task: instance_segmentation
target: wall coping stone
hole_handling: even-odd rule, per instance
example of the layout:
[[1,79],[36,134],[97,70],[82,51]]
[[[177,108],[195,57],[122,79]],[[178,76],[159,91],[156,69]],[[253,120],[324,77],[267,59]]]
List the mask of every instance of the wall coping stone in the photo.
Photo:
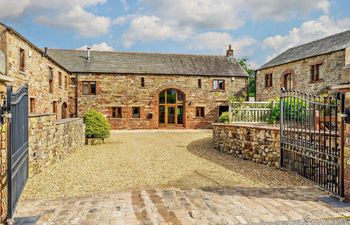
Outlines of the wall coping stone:
[[29,113],[29,118],[41,117],[48,116],[53,116],[57,114],[54,113],[31,113],[30,115]]
[[258,129],[267,130],[273,130],[280,131],[280,130],[279,126],[271,125],[261,124],[257,124],[239,123],[230,124],[226,123],[214,123],[211,125],[216,126],[237,127],[242,127]]
[[80,118],[67,118],[65,119],[57,120],[56,123],[56,125],[64,124],[74,122],[81,121],[84,119]]

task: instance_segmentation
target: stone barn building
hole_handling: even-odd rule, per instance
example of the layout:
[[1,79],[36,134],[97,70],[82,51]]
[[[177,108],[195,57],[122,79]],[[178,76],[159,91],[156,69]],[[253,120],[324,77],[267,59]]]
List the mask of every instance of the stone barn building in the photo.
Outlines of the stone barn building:
[[233,56],[233,51],[230,47],[225,55],[221,56],[148,53],[108,52],[72,50],[40,49],[12,28],[0,23],[0,53],[4,56],[3,65],[1,74],[12,80],[11,84],[15,91],[27,82],[29,87],[29,107],[32,118],[38,115],[48,117],[55,116],[55,120],[80,117],[89,109],[94,109],[102,113],[108,118],[113,129],[190,128],[209,128],[212,122],[216,122],[220,114],[228,110],[228,98],[233,95],[240,96],[247,93],[248,81],[248,76]]
[[247,94],[248,76],[238,63],[233,57],[233,50],[229,49],[226,56],[190,55],[172,54],[87,51],[48,49],[47,54],[70,72],[70,85],[69,104],[71,117],[81,117],[89,109],[95,109],[107,116],[113,129],[189,128],[209,128],[218,118],[221,113],[228,110],[228,100],[230,96]]
[[276,57],[259,68],[256,73],[256,100],[261,101],[271,99],[279,96],[281,87],[289,89],[301,90],[310,93],[317,94],[326,93],[330,91],[334,85],[350,83],[350,30],[337,34],[328,37],[295,47],[289,49]]

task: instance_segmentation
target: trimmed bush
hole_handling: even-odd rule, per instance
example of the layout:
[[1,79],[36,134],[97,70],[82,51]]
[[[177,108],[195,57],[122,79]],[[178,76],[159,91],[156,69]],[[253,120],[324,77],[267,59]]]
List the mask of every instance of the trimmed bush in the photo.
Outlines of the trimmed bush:
[[223,112],[219,118],[219,122],[224,123],[228,123],[229,121],[229,112]]
[[86,124],[86,137],[89,138],[99,138],[104,139],[109,137],[110,135],[110,125],[107,119],[100,113],[94,110],[90,109],[83,115],[85,126]]

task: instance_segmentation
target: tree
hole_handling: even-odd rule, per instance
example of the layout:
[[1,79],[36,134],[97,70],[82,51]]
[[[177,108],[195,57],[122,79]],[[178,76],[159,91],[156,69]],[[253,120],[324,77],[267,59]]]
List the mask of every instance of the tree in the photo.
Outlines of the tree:
[[242,68],[248,73],[249,77],[249,97],[254,97],[255,95],[255,70],[251,69],[251,65],[248,63],[248,59],[249,58],[245,57],[238,60],[238,61]]

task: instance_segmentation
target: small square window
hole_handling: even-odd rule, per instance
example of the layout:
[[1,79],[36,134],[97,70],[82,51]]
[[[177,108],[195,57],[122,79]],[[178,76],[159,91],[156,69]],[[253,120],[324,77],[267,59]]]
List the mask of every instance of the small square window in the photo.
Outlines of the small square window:
[[213,80],[213,90],[225,90],[225,80]]
[[94,81],[83,81],[82,84],[82,89],[83,87],[82,94],[85,95],[96,95],[96,82]]
[[122,118],[122,108],[120,107],[112,107],[112,118]]
[[132,107],[132,118],[140,118],[141,114],[140,116],[140,107]]
[[205,115],[205,108],[203,107],[196,107],[196,117],[204,117]]
[[76,84],[76,80],[75,77],[71,77],[71,85],[75,85]]

